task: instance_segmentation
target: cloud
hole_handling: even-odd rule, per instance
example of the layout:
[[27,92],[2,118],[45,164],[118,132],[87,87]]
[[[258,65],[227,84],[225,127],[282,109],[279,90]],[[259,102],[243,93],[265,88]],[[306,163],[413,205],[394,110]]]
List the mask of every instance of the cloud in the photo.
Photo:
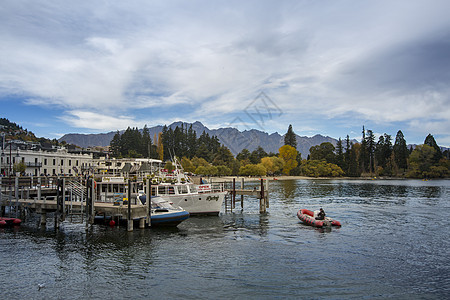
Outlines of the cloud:
[[61,120],[66,122],[77,128],[86,128],[98,130],[107,131],[118,130],[118,128],[137,127],[143,127],[144,124],[139,123],[135,121],[132,117],[126,116],[119,116],[115,117],[93,112],[87,111],[70,111],[64,116],[60,117]]
[[[0,14],[1,56],[9,59],[0,61],[0,91],[2,95],[23,94],[26,104],[44,106],[56,106],[66,111],[64,119],[72,126],[96,130],[107,128],[116,129],[151,120],[190,119],[212,124],[225,124],[244,113],[244,109],[264,90],[284,113],[283,119],[308,130],[330,123],[341,124],[343,117],[353,121],[366,120],[380,124],[404,123],[413,124],[415,120],[431,120],[427,124],[441,134],[446,134],[444,126],[450,114],[448,81],[449,77],[450,21],[446,15],[450,5],[445,1],[437,1],[432,4],[418,1],[387,1],[367,2],[343,1],[313,2],[309,1],[189,2],[157,2],[137,1],[117,2],[107,5],[91,2],[71,4],[6,1]],[[272,121],[267,130],[280,128]]]

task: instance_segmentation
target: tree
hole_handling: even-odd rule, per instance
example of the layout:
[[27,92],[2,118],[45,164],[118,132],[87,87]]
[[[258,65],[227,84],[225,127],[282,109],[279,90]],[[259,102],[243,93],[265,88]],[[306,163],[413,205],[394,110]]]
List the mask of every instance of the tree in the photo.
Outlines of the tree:
[[372,130],[367,130],[366,151],[368,158],[368,170],[371,174],[374,170],[374,166],[375,162],[374,156],[375,146],[375,137]]
[[200,166],[209,166],[209,164],[204,158],[194,157],[191,161],[196,169],[197,168]]
[[409,156],[409,152],[407,146],[406,141],[403,134],[401,130],[400,129],[397,133],[394,145],[393,147],[394,157],[395,162],[398,168],[405,170],[406,170],[407,166],[407,160]]
[[291,146],[296,149],[297,149],[297,144],[296,135],[293,130],[292,127],[292,125],[289,125],[287,133],[285,135],[284,140],[284,144],[287,145]]
[[152,141],[150,135],[147,125],[145,125],[143,129],[142,138],[142,146],[141,153],[142,153],[144,157],[146,157],[150,158],[151,156]]
[[340,137],[336,145],[335,154],[336,152],[335,160],[336,164],[342,169],[344,169],[345,164],[344,153],[343,143]]
[[334,163],[336,161],[336,157],[334,152],[335,148],[330,142],[325,142],[321,144],[310,148],[310,159],[313,160],[324,160],[330,163]]
[[425,145],[418,145],[413,151],[410,156],[409,161],[409,170],[407,176],[414,178],[420,178],[429,177],[430,173],[430,169],[433,165],[436,150],[432,147],[428,145],[424,144]]
[[217,165],[217,171],[218,169],[217,175],[222,176],[228,176],[232,174],[232,170],[228,167],[223,165],[219,165],[218,167]]
[[265,168],[267,170],[267,174],[273,174],[275,171],[275,166],[273,160],[269,157],[265,157],[261,159],[261,163]]
[[117,131],[110,143],[110,150],[112,154],[112,156],[116,157],[120,157],[122,152],[121,137],[119,131]]
[[168,172],[172,172],[174,170],[174,166],[172,162],[171,161],[167,161],[164,168],[168,170]]
[[248,164],[248,165],[240,167],[239,174],[243,176],[262,176],[266,175],[267,171],[263,165],[261,164]]
[[162,135],[164,134],[161,131],[158,135],[157,150],[159,160],[163,160],[164,158],[164,148]]
[[344,171],[338,166],[336,164],[328,163],[324,160],[303,160],[301,167],[302,173],[307,176],[314,177],[338,177],[344,175]]
[[220,165],[224,165],[230,167],[231,167],[232,163],[235,159],[233,155],[230,150],[226,146],[222,145],[223,146],[220,146],[217,152],[214,157],[213,164],[214,165],[218,166]]
[[240,161],[242,163],[244,160],[244,164],[248,164],[250,161],[250,156],[251,154],[249,150],[248,149],[244,149],[239,153],[237,154],[236,159]]
[[181,164],[184,170],[184,171],[194,173],[196,168],[195,167],[191,160],[184,156],[181,161]]
[[279,156],[284,162],[283,174],[284,173],[289,176],[290,171],[298,165],[298,163],[296,159],[297,157],[297,150],[293,147],[289,145],[285,145],[279,148]]
[[365,173],[368,168],[369,164],[368,147],[367,144],[367,140],[366,136],[365,127],[363,126],[362,134],[362,138],[360,146],[361,146],[360,149],[359,162],[361,170]]
[[209,176],[213,176],[218,174],[218,168],[215,166],[209,165],[207,166],[199,166],[196,170],[196,174]]
[[267,156],[268,155],[265,151],[261,146],[258,146],[250,155],[249,159],[252,164],[256,164],[260,163],[262,158]]
[[18,173],[23,174],[25,172],[26,168],[26,164],[22,161],[18,162],[13,165],[13,171],[14,173]]
[[443,157],[442,152],[440,148],[436,142],[433,136],[434,135],[429,134],[426,138],[424,142],[424,144],[429,146],[435,149],[436,151],[433,160],[434,163],[438,163],[441,158]]

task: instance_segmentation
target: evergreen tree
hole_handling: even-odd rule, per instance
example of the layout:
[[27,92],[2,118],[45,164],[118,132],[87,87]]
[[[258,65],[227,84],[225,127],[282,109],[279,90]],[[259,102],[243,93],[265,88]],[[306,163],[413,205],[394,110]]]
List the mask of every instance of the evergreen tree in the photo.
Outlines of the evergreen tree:
[[348,171],[347,175],[353,177],[357,177],[361,175],[361,170],[358,165],[358,157],[360,156],[361,150],[361,144],[357,143],[353,144],[350,151],[348,167]]
[[111,152],[113,157],[120,157],[122,152],[121,137],[119,131],[117,131],[110,143],[110,152]]
[[197,140],[196,133],[192,128],[192,124],[191,124],[188,130],[187,135],[187,145],[188,151],[187,155],[189,158],[193,158],[195,155],[197,151]]
[[433,136],[434,135],[429,134],[426,138],[424,142],[424,144],[429,146],[435,149],[436,151],[434,155],[433,161],[436,165],[443,156],[440,148],[436,142]]
[[325,142],[321,144],[310,148],[310,159],[313,160],[324,160],[329,163],[335,163],[335,155],[334,150],[335,152],[335,147],[329,142]]
[[297,149],[297,145],[296,134],[293,132],[292,125],[289,125],[287,133],[285,135],[284,140],[284,144],[287,145],[294,147],[296,149]]
[[343,169],[346,173],[348,176],[350,173],[349,167],[350,165],[350,159],[351,152],[350,152],[352,147],[352,143],[349,138],[349,135],[347,135],[346,138],[345,154],[344,156],[345,168]]
[[362,134],[361,147],[359,158],[360,167],[363,172],[367,172],[369,164],[368,150],[367,143],[365,127],[363,126]]
[[268,156],[268,155],[265,151],[261,146],[258,146],[257,149],[256,149],[251,153],[249,158],[251,163],[253,164],[257,164],[260,163],[262,158]]
[[335,163],[343,170],[345,170],[344,163],[344,152],[343,143],[340,137],[337,143],[335,151],[336,155],[336,161]]
[[[368,157],[368,169],[371,174],[374,170],[374,166],[375,162],[374,153],[376,144],[375,143],[375,137],[372,130],[367,130],[366,152],[366,153]],[[366,169],[367,171],[367,166]]]
[[409,154],[409,152],[407,146],[406,141],[403,134],[401,130],[400,129],[397,133],[395,141],[393,148],[395,162],[398,168],[405,170],[406,170],[407,166],[407,161]]
[[243,150],[236,155],[236,159],[240,161],[246,160],[250,161],[250,153],[251,155],[250,151],[247,150],[249,149],[241,149]]
[[150,135],[149,129],[148,128],[146,124],[143,129],[142,135],[142,139],[141,154],[145,157],[150,158],[151,156],[152,141]]

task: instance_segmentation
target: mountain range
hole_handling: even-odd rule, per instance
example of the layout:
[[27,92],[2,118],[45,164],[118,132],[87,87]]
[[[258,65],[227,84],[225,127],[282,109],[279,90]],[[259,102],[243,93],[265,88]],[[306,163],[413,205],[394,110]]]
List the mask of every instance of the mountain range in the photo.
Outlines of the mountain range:
[[[179,122],[175,122],[167,126],[173,129],[182,125],[187,128],[192,125],[192,129],[196,132],[197,136],[201,135],[203,132],[207,133],[211,136],[217,136],[220,142],[229,148],[231,152],[235,155],[242,151],[245,148],[251,152],[260,146],[267,152],[277,153],[279,148],[284,145],[284,136],[276,132],[271,134],[255,129],[240,131],[235,128],[229,128],[209,129],[199,121],[193,123]],[[85,148],[97,146],[109,146],[116,132],[108,132],[110,133],[90,134],[83,134],[73,133],[62,136],[59,140]],[[336,146],[337,140],[330,137],[318,134],[312,137],[301,136],[297,135],[297,150],[301,153],[303,158],[306,158],[309,153],[309,149],[313,146],[319,145],[324,142],[329,142]],[[162,125],[149,127],[150,138],[162,131],[163,127]],[[120,133],[124,133],[123,129]]]

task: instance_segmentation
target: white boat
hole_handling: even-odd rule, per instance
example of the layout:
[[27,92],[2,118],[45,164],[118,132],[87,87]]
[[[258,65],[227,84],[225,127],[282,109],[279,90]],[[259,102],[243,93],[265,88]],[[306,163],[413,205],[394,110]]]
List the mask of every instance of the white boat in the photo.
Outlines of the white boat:
[[223,186],[215,186],[211,184],[204,184],[198,185],[194,184],[190,178],[184,174],[182,167],[175,158],[175,169],[172,174],[166,171],[161,172],[160,176],[152,178],[152,195],[160,197],[166,200],[170,203],[181,207],[187,211],[192,215],[218,215],[221,210],[225,196],[227,192],[223,190]]
[[[187,211],[180,207],[172,204],[160,197],[155,197],[151,196],[151,226],[176,226],[183,221],[189,218],[190,214]],[[137,196],[144,206],[146,201],[146,196],[141,194],[142,195]]]

